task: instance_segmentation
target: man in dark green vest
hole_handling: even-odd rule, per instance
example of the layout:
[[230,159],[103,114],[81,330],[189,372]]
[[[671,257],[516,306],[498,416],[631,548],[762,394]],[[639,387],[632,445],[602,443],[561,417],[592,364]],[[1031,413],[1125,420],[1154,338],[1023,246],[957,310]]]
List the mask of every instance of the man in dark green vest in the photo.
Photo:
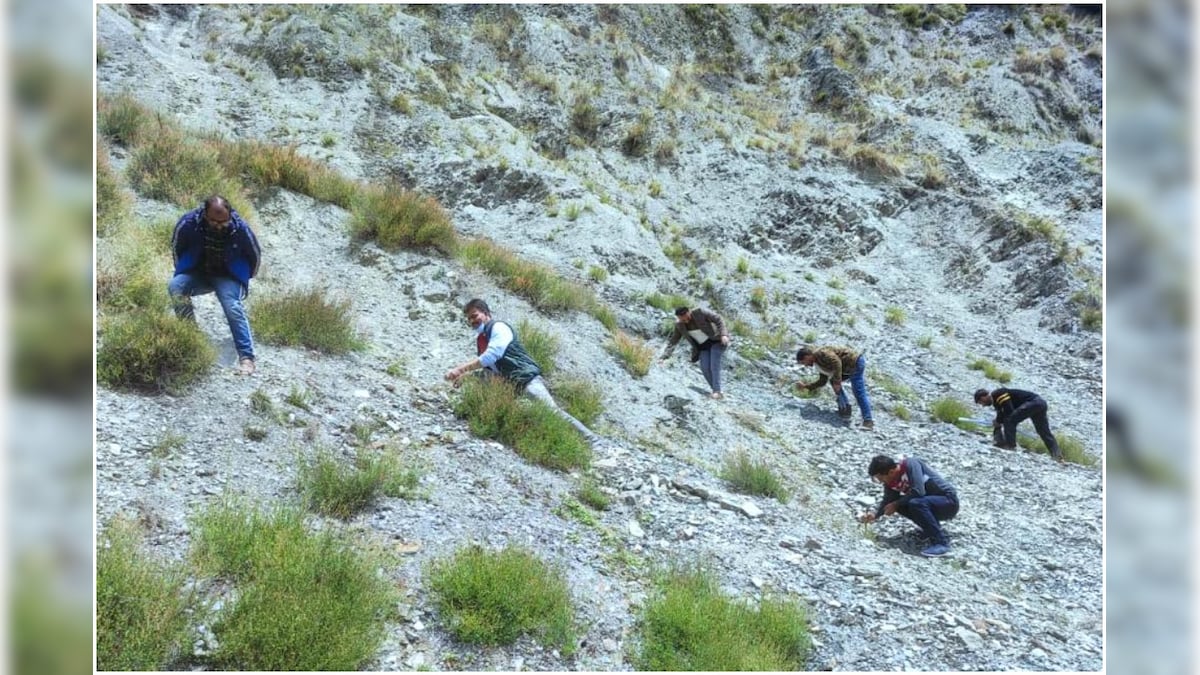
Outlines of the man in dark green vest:
[[466,303],[463,313],[476,335],[477,357],[462,363],[446,372],[445,378],[458,386],[461,376],[478,369],[486,369],[490,375],[503,377],[522,389],[527,396],[544,403],[574,426],[592,446],[596,445],[602,440],[581,422],[559,407],[550,394],[541,375],[541,369],[524,348],[510,324],[492,319],[490,309],[485,301],[475,298]]

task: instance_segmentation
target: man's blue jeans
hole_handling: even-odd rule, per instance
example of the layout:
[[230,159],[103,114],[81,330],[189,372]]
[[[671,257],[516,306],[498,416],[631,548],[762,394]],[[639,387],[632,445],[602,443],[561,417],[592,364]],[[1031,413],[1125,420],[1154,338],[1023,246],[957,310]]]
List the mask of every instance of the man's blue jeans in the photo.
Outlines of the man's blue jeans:
[[[863,421],[873,420],[870,401],[867,394],[865,382],[865,356],[860,355],[856,363],[856,371],[849,379],[853,393],[861,411]],[[843,387],[837,396],[839,409],[849,409],[849,402]]]
[[228,322],[239,359],[244,358],[255,359],[253,341],[248,319],[241,300],[243,290],[241,284],[233,278],[220,276],[216,277],[187,273],[174,275],[168,286],[168,291],[171,297],[176,316],[182,319],[194,319],[194,310],[190,297],[215,292]]
[[713,393],[721,393],[721,375],[720,371],[723,355],[727,348],[717,339],[716,343],[707,349],[701,351],[699,359],[702,372]]
[[958,500],[942,495],[928,495],[923,497],[913,497],[904,505],[897,508],[896,512],[914,522],[934,544],[949,544],[938,522],[951,519],[957,514],[959,507]]

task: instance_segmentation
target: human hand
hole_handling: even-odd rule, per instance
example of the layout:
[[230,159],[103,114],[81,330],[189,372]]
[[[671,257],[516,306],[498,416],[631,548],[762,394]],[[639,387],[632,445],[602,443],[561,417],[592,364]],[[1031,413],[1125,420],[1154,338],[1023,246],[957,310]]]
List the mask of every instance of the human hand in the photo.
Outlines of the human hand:
[[871,512],[861,514],[858,519],[859,523],[867,524],[872,523],[876,521],[876,515]]
[[722,335],[720,339],[723,346],[728,346],[730,343],[730,337],[727,335]]
[[444,378],[449,381],[453,382],[457,385],[459,379],[463,373],[461,369],[457,367],[455,367],[446,372]]
[[885,516],[890,516],[894,515],[897,509],[897,503],[893,502],[886,505],[883,512]]

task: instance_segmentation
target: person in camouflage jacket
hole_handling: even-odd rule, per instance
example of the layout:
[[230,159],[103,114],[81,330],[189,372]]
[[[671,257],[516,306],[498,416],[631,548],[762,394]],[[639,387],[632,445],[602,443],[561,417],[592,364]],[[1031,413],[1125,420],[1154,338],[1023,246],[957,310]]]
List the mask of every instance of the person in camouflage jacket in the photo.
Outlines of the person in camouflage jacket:
[[805,366],[816,366],[820,374],[816,381],[809,383],[800,382],[799,385],[811,391],[817,390],[828,382],[836,393],[839,415],[848,421],[852,413],[852,409],[843,387],[843,382],[848,380],[861,412],[863,428],[872,430],[874,426],[871,407],[865,384],[865,355],[848,347],[834,346],[821,347],[803,346],[798,351],[796,355],[797,362]]

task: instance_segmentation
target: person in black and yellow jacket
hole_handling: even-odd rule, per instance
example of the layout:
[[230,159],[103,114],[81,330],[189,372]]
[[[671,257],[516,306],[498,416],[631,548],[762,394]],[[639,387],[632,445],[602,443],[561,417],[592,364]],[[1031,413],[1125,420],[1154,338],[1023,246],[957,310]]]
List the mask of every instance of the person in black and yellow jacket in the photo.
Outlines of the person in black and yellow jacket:
[[1023,420],[1030,419],[1043,442],[1054,459],[1061,462],[1063,458],[1055,437],[1051,432],[1047,417],[1048,403],[1038,395],[1032,392],[1017,389],[999,388],[990,392],[982,387],[975,392],[974,399],[977,404],[986,406],[991,405],[997,410],[993,426],[999,432],[998,445],[1011,449],[1016,447],[1016,427]]

